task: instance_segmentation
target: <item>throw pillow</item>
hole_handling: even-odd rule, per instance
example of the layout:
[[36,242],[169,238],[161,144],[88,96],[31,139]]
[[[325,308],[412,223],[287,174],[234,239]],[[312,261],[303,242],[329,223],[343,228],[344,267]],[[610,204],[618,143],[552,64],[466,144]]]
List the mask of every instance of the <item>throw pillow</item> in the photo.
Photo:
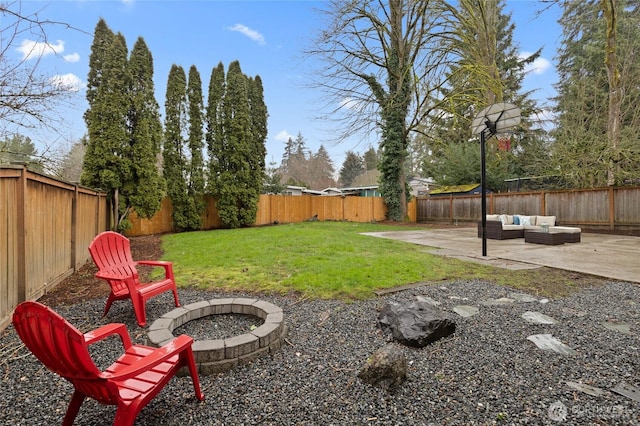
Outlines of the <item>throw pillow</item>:
[[508,224],[508,220],[507,215],[503,214],[500,215],[500,220],[503,226]]
[[520,225],[520,219],[519,215],[514,215],[514,225]]
[[530,226],[531,224],[531,218],[528,216],[520,216],[520,224],[522,224],[524,226]]

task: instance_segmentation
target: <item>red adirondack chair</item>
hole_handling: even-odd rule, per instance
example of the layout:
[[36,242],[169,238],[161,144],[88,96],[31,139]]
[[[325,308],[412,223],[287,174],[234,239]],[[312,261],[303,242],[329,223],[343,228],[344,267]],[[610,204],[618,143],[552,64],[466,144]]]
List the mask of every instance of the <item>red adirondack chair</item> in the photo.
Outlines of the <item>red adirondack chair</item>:
[[[38,302],[27,301],[17,305],[13,315],[13,324],[19,336],[29,350],[49,369],[71,382],[75,389],[62,425],[72,425],[86,396],[105,404],[117,406],[114,425],[133,425],[138,414],[147,403],[154,398],[181,367],[186,366],[190,372],[196,396],[200,400],[204,400],[193,355],[192,347],[193,339],[186,335],[179,336],[161,348],[154,348],[141,345],[133,345],[125,325],[115,323],[106,325],[87,333],[83,334],[52,309]],[[104,371],[99,370],[92,359],[88,349],[89,345],[116,334],[120,336],[125,352],[109,367]]]
[[[91,256],[98,269],[96,277],[107,281],[111,287],[111,291],[107,300],[103,316],[107,314],[114,300],[131,299],[138,324],[142,327],[146,327],[146,300],[166,291],[173,292],[176,307],[180,306],[172,267],[172,262],[147,260],[148,261],[133,261],[131,253],[129,240],[121,234],[107,230],[97,235],[89,246]],[[147,265],[155,267],[163,267],[165,271],[165,279],[146,283],[140,283],[137,265]]]

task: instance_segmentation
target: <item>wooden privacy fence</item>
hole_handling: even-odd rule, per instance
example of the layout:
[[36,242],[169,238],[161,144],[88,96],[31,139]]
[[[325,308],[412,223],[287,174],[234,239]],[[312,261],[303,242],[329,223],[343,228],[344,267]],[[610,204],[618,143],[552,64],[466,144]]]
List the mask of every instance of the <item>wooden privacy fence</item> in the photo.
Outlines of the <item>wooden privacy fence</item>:
[[[380,221],[385,219],[386,207],[381,197],[364,197],[352,196],[348,197],[303,195],[299,196],[283,195],[260,195],[255,225],[265,225],[279,223],[294,223],[316,218],[320,221],[340,221],[363,222]],[[134,213],[129,216],[133,227],[126,232],[126,236],[138,236],[174,232],[171,201],[165,197],[160,211],[150,219],[141,219]],[[203,216],[203,229],[216,229],[222,226],[215,204],[215,199],[206,195],[207,210]],[[410,214],[410,220],[415,221],[415,214]]]
[[[625,231],[630,230],[640,230],[640,186],[631,187],[613,187],[589,189],[499,193],[487,194],[487,213],[523,214],[530,215],[555,215],[560,224],[581,226],[587,228]],[[481,195],[421,198],[417,200],[416,217],[417,222],[473,222],[481,219]]]
[[10,322],[10,316],[17,304],[23,301],[36,299],[72,273],[89,259],[88,245],[99,232],[108,229],[109,218],[106,195],[28,171],[25,166],[1,166],[0,171],[0,331]]

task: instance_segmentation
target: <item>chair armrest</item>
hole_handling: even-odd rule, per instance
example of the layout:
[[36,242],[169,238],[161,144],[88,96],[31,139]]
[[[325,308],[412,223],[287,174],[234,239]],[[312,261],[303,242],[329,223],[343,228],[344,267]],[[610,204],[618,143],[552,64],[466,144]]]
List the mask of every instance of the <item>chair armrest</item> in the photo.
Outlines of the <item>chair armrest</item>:
[[88,345],[92,344],[111,336],[116,334],[119,335],[126,350],[127,349],[132,346],[132,343],[125,324],[119,323],[111,323],[113,324],[108,324],[86,333],[83,335],[86,343]]
[[142,265],[155,266],[162,267],[166,269],[168,267],[172,267],[172,262],[170,261],[163,261],[147,260],[143,260],[134,262],[138,265]]
[[170,279],[175,282],[172,266],[174,262],[168,261],[146,260],[136,261],[135,264],[138,265],[144,265],[154,267],[160,267],[164,268],[165,274],[165,278]]
[[156,349],[151,353],[138,361],[124,368],[120,369],[112,373],[104,372],[100,375],[105,379],[124,380],[133,377],[142,372],[144,372],[191,347],[193,343],[193,338],[184,334],[177,337],[161,347]]
[[108,271],[98,271],[95,275],[96,278],[107,280],[124,281],[126,278],[121,274],[117,275]]

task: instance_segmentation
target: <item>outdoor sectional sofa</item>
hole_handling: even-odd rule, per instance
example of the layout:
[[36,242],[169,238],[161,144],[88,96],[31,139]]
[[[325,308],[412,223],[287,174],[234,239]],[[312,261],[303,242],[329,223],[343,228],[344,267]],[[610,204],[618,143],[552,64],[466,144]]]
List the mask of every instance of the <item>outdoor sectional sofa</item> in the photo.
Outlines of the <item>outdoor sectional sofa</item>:
[[[524,230],[539,230],[543,225],[547,225],[551,229],[556,226],[556,216],[544,216],[538,215],[528,216],[524,215],[488,214],[486,217],[486,238],[491,239],[496,239],[500,240],[518,238],[524,238]],[[478,237],[482,239],[482,221],[478,221]]]

